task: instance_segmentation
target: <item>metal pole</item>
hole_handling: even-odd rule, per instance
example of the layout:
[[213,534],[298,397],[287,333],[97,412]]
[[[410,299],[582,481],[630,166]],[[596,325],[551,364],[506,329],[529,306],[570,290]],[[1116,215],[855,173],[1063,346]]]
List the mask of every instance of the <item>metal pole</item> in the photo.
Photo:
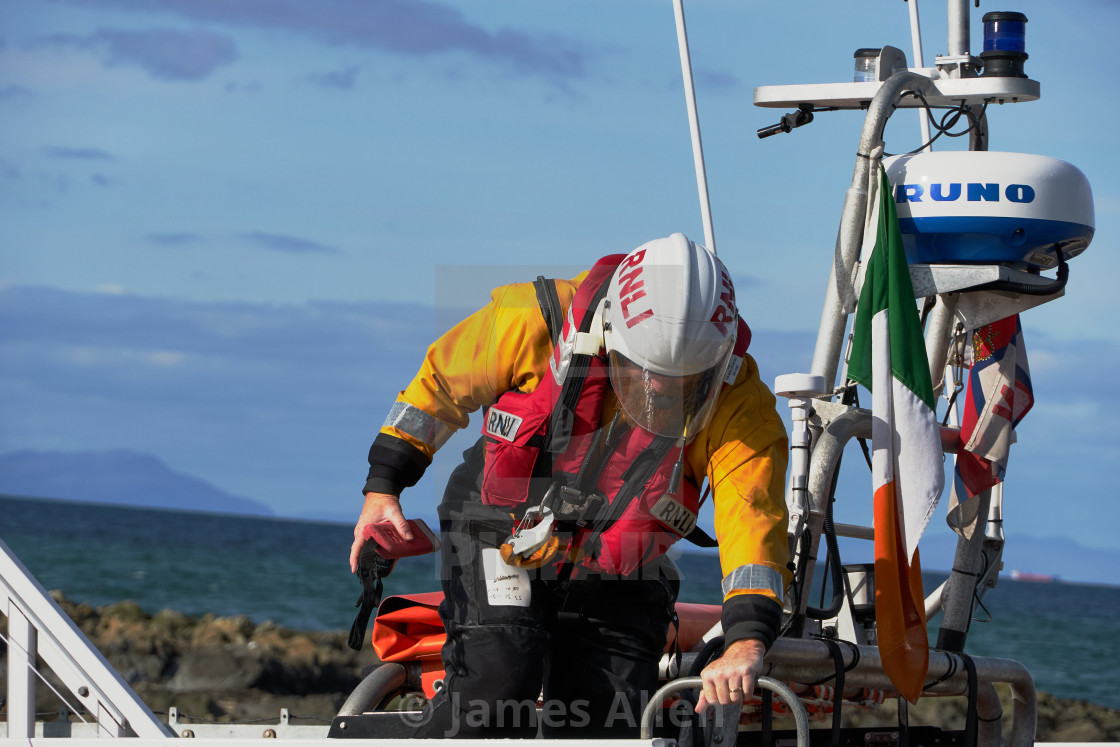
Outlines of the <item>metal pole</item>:
[[948,53],[949,57],[965,56],[970,54],[970,32],[969,28],[970,16],[969,0],[948,0],[948,22],[947,26],[948,38]]
[[944,294],[937,297],[937,302],[930,314],[925,335],[925,344],[928,364],[935,397],[944,389],[946,361],[955,326],[955,315],[959,299],[959,294]]
[[990,491],[985,490],[972,499],[977,502],[977,526],[970,539],[958,537],[952,571],[942,594],[943,616],[938,635],[937,648],[948,651],[963,651],[973,612],[973,603],[976,586],[981,577],[980,561],[985,539],[985,532],[990,502]]
[[29,739],[34,736],[35,722],[36,679],[35,674],[37,643],[36,630],[30,621],[14,602],[9,600],[8,607],[8,616],[10,644],[8,648],[8,739]]
[[867,186],[871,165],[869,155],[883,144],[883,132],[887,121],[896,108],[901,94],[907,90],[926,92],[933,84],[929,78],[913,73],[899,71],[882,84],[868,109],[861,134],[851,185],[847,191],[837,241],[810,372],[824,377],[825,391],[830,393],[834,389],[848,314],[854,306],[853,275],[862,242],[867,203]]
[[[925,68],[922,46],[921,33],[919,14],[918,0],[908,0],[909,15],[910,21],[914,63],[916,68]],[[918,111],[921,140],[923,146],[931,140],[928,111],[921,107]],[[932,146],[925,146],[923,150],[931,150]]]
[[693,79],[683,7],[683,0],[674,0],[674,8],[682,73],[685,90],[694,160],[706,246],[713,254],[717,253],[706,178],[706,174]]

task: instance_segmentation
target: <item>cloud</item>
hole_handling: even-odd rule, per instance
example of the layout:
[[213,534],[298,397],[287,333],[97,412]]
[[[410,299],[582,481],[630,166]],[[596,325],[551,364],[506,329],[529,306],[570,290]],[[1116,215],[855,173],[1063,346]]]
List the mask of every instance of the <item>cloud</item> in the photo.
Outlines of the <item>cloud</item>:
[[93,161],[116,161],[115,156],[99,148],[85,147],[47,146],[43,150],[48,157],[55,159],[70,160]]
[[201,236],[192,232],[161,232],[159,233],[150,233],[145,237],[149,242],[166,246],[180,246],[185,244],[196,243],[201,240]]
[[758,287],[764,285],[766,281],[764,279],[754,275],[742,274],[734,274],[733,281],[736,289],[739,289],[753,287]]
[[190,80],[204,78],[217,68],[237,59],[236,45],[228,37],[210,32],[157,29],[139,32],[123,31],[100,31],[96,36],[106,44],[109,64],[137,65],[156,77],[171,80]]
[[[40,287],[0,287],[0,452],[27,448],[69,451],[122,448],[151,453],[236,493],[257,497],[276,507],[297,505],[304,514],[322,510],[347,512],[365,479],[365,453],[398,390],[412,377],[435,331],[432,310],[415,305],[387,303],[316,303],[300,304],[204,303],[109,292],[72,292]],[[435,487],[413,491],[414,498]]]
[[102,29],[91,35],[56,34],[39,38],[33,44],[37,46],[68,48],[91,52],[100,55],[106,65],[138,67],[154,77],[174,81],[197,80],[208,76],[217,69],[238,59],[236,44],[227,36],[202,30],[182,30],[161,28],[136,31]]
[[725,72],[701,69],[695,70],[695,82],[698,87],[713,91],[725,92],[734,90],[740,88],[740,81],[737,76]]
[[345,70],[322,73],[312,74],[308,76],[310,81],[314,84],[324,88],[348,90],[355,86],[359,69],[355,66],[349,66]]
[[507,28],[488,30],[467,20],[457,8],[423,0],[318,0],[314,3],[303,0],[97,0],[61,0],[70,4],[96,9],[109,9],[149,13],[169,13],[194,21],[270,30],[279,30],[330,45],[372,48],[408,56],[422,56],[459,52],[510,68],[518,73],[543,75],[552,78],[582,78],[592,51],[575,41],[554,35],[535,35]]
[[[37,287],[11,286],[0,288],[0,400],[11,396],[13,391],[49,391],[119,401],[145,400],[212,407],[220,402],[239,408],[267,408],[285,401],[314,399],[330,392],[354,392],[376,384],[366,373],[378,364],[385,372],[385,397],[411,378],[428,342],[428,331],[433,328],[432,311],[409,305],[385,303],[356,304],[325,302],[297,305],[195,302],[138,296],[113,288],[84,293]],[[385,360],[399,362],[386,367]]]
[[15,84],[10,84],[0,87],[0,105],[8,102],[28,100],[35,97],[34,93],[26,87]]
[[4,158],[0,157],[0,177],[11,180],[16,180],[22,178],[22,171],[16,164]]
[[244,237],[250,240],[258,246],[270,250],[294,254],[310,254],[314,253],[331,254],[340,254],[341,250],[335,247],[328,246],[311,240],[288,235],[263,232],[244,233]]

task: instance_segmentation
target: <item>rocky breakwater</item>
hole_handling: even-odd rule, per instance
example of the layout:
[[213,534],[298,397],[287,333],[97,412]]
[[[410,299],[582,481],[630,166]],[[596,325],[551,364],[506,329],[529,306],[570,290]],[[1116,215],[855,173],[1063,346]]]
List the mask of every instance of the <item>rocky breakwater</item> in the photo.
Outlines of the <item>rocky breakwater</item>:
[[[293,723],[328,723],[360,679],[361,669],[377,660],[369,645],[360,653],[347,648],[345,632],[303,632],[284,629],[268,621],[256,624],[246,617],[189,616],[167,609],[151,615],[129,601],[98,608],[71,602],[55,593],[55,599],[152,710],[165,717],[170,706],[176,706],[184,723],[193,719],[223,722],[278,721],[281,708],[288,708]],[[1039,693],[1037,741],[1045,742],[1079,742],[1120,741],[1120,711]],[[967,702],[962,698],[926,698],[910,709],[910,724],[962,730]],[[844,726],[887,727],[898,724],[894,703],[889,701],[873,712],[845,706]],[[39,687],[37,709],[45,721],[62,705],[47,687]],[[0,694],[6,691],[6,652],[0,639]],[[1011,714],[1010,694],[1001,688],[1004,714]],[[0,617],[0,630],[6,635],[6,618]],[[793,728],[779,719],[775,728]],[[828,720],[813,727],[827,728]]]

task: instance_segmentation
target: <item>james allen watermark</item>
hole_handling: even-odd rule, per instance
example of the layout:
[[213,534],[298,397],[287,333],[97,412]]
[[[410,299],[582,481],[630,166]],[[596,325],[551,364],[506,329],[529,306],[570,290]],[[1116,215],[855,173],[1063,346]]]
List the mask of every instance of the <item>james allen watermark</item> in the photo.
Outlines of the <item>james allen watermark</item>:
[[[609,709],[602,723],[592,723],[591,702],[583,698],[570,701],[547,699],[540,702],[528,699],[502,699],[495,701],[475,698],[464,703],[460,694],[452,693],[449,697],[450,703],[439,709],[449,715],[450,722],[445,727],[443,737],[449,738],[481,729],[517,730],[528,729],[580,729],[589,727],[609,729],[629,729],[637,732],[649,695],[643,694],[640,704],[633,706],[623,693],[616,693]],[[665,708],[658,709],[654,723],[655,728],[667,724],[679,728],[684,726],[695,716],[692,704],[678,699]],[[431,716],[430,711],[426,709],[420,712],[402,713],[402,719],[412,726],[422,726]]]

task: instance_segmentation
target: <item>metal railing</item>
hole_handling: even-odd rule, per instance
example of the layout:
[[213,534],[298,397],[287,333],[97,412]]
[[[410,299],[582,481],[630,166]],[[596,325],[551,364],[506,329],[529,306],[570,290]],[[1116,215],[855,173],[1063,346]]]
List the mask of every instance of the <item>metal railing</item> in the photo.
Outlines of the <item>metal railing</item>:
[[8,617],[8,739],[29,739],[35,735],[35,698],[38,684],[46,681],[36,667],[39,656],[68,688],[70,697],[57,693],[72,711],[92,714],[98,736],[119,737],[167,738],[175,736],[149,709],[4,543],[0,539],[0,610]]

